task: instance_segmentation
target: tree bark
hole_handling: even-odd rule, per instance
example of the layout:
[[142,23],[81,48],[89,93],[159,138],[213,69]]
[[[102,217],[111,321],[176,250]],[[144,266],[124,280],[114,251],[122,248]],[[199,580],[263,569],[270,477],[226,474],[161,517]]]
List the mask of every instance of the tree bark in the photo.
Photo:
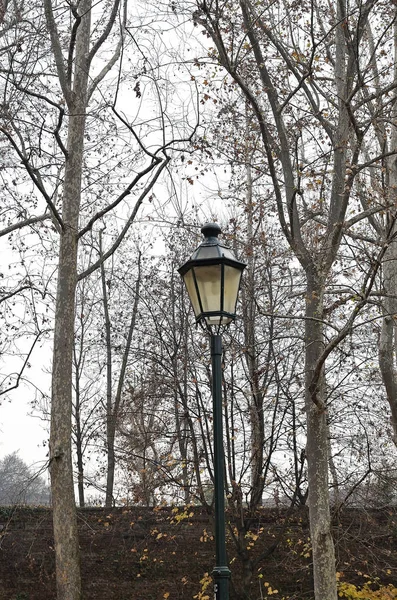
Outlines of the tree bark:
[[79,503],[80,508],[85,506],[84,487],[84,474],[83,451],[83,440],[81,428],[81,401],[79,383],[79,376],[76,372],[75,407],[75,425],[76,429],[75,436],[75,441],[77,461],[77,480]]
[[[102,298],[104,314],[104,321],[106,345],[106,457],[107,461],[106,484],[105,507],[109,508],[113,506],[113,493],[114,483],[115,461],[114,440],[115,442],[115,426],[113,410],[112,385],[113,376],[112,361],[111,324],[109,309],[109,303],[106,279],[105,268],[102,262],[100,268],[102,289]],[[102,258],[102,232],[100,232],[99,239],[100,254]]]
[[[397,233],[396,219],[397,203],[397,158],[393,156],[386,161],[389,173],[389,187],[388,192],[393,208],[389,213],[388,218],[390,231],[384,233],[384,240],[391,236],[391,241],[384,258],[383,267],[383,280],[385,295],[383,309],[384,315],[379,343],[379,365],[391,413],[391,422],[394,442],[397,447],[397,374],[395,366],[397,339],[397,243],[395,237]],[[394,24],[394,80],[397,84],[397,26]],[[392,150],[397,150],[397,128],[394,121],[391,126],[392,130],[390,143]],[[394,93],[394,106],[396,106],[397,95]],[[393,109],[395,119],[397,115],[397,108]]]
[[307,439],[306,448],[309,488],[308,502],[310,521],[310,528],[313,558],[314,590],[316,599],[329,600],[336,600],[337,596],[334,547],[331,532],[331,522],[329,500],[328,471],[328,430],[326,408],[324,400],[324,373],[313,386],[314,368],[323,353],[323,326],[321,322],[324,282],[312,271],[307,274],[305,337],[305,373],[306,385],[305,404],[307,416]]
[[63,228],[60,239],[54,337],[52,387],[50,449],[50,467],[56,564],[57,600],[79,600],[81,596],[81,584],[76,509],[75,505],[71,441],[72,419],[72,362],[74,330],[75,296],[77,277],[77,239],[80,207],[88,73],[87,59],[89,48],[91,0],[83,0],[79,9],[81,20],[77,30],[75,64],[75,75],[72,89],[69,99],[69,123],[62,209]]
[[262,497],[264,485],[263,467],[264,463],[264,412],[263,408],[264,402],[263,388],[265,384],[260,381],[255,326],[256,309],[255,294],[255,269],[253,253],[253,199],[251,167],[247,159],[246,169],[247,183],[246,200],[247,228],[247,237],[249,250],[247,254],[247,271],[245,276],[244,313],[244,333],[246,350],[245,355],[251,389],[250,417],[251,437],[251,506],[254,507],[262,504]]

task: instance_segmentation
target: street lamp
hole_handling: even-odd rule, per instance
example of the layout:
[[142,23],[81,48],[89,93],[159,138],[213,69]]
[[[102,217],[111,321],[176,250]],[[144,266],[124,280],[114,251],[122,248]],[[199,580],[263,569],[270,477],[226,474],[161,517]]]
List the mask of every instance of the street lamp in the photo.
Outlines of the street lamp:
[[196,321],[207,327],[210,333],[211,342],[213,412],[214,434],[214,476],[216,564],[213,571],[215,600],[229,600],[229,591],[230,571],[227,563],[225,529],[224,483],[224,461],[222,407],[222,347],[221,328],[234,320],[236,316],[235,311],[242,272],[246,265],[236,259],[231,250],[217,239],[222,229],[215,223],[210,223],[203,226],[201,230],[205,239],[194,252],[190,259],[177,270],[184,280],[190,300],[194,310]]

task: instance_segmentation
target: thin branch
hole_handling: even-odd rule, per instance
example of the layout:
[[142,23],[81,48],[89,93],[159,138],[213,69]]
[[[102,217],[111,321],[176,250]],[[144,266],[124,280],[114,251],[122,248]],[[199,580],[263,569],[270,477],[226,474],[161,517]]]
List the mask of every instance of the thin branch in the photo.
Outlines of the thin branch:
[[50,35],[53,52],[60,84],[66,101],[69,105],[71,98],[71,90],[64,67],[64,62],[60,40],[52,8],[51,0],[44,0],[44,7],[47,24]]
[[133,180],[121,194],[110,204],[105,208],[100,211],[93,216],[88,223],[78,234],[78,239],[85,235],[89,231],[90,231],[95,223],[109,212],[119,205],[122,200],[131,193],[132,190],[141,179],[155,167],[155,165],[160,163],[162,159],[161,160],[158,156],[153,164],[153,162],[136,176]]
[[[127,18],[127,1],[129,0],[124,0],[123,5],[123,14],[120,26],[120,37],[116,48],[113,55],[97,76],[93,79],[89,87],[87,95],[88,100],[90,99],[93,93],[99,84],[116,63],[121,55],[121,51],[124,45],[124,33],[126,28]],[[120,77],[120,71],[119,74],[118,81]],[[118,91],[118,84],[117,89]],[[116,95],[117,97],[117,90]]]
[[386,210],[392,207],[392,204],[389,204],[385,206],[376,207],[369,209],[365,210],[344,222],[343,227],[344,229],[348,229],[353,225],[373,215]]
[[0,390],[0,396],[5,394],[19,387],[20,382],[24,371],[28,363],[34,348],[40,337],[44,332],[38,332],[34,341],[26,357],[21,369],[17,375],[17,378],[15,384],[11,386],[4,390]]
[[105,42],[109,35],[114,24],[117,14],[119,8],[120,0],[115,0],[113,6],[108,22],[104,30],[101,35],[97,41],[94,45],[89,53],[87,63],[89,65],[101,46]]
[[30,96],[40,99],[54,107],[58,109],[59,113],[58,122],[56,128],[53,133],[56,139],[61,150],[67,159],[68,153],[59,135],[59,133],[63,120],[65,114],[65,110],[60,104],[55,102],[48,97],[43,95],[28,88],[21,86],[14,82],[11,84],[18,90]]
[[9,293],[4,296],[0,296],[0,303],[10,299],[11,298],[25,290],[29,289],[30,290],[34,290],[42,294],[42,292],[30,284],[26,284]]
[[[287,314],[283,315],[281,314],[277,314],[273,312],[263,311],[259,305],[256,298],[253,299],[255,303],[259,314],[263,316],[276,319],[299,320],[315,322],[321,323],[334,330],[339,332],[339,328],[330,322],[323,319],[312,317],[308,317],[304,315],[299,315]],[[304,292],[301,293],[304,295]]]
[[114,425],[118,419],[118,416],[122,400],[122,395],[125,379],[133,334],[135,330],[136,320],[139,302],[141,279],[141,258],[142,254],[139,250],[138,257],[138,271],[134,294],[134,302],[127,337],[126,343],[123,354],[120,369],[116,393],[112,413],[112,418]]
[[76,42],[77,32],[79,26],[81,22],[81,17],[78,13],[75,6],[70,2],[71,12],[75,19],[72,29],[70,39],[68,56],[67,65],[67,80],[69,85],[71,86],[72,79],[73,63],[73,59]]
[[352,169],[354,169],[356,173],[357,172],[361,171],[366,168],[373,165],[375,163],[385,159],[385,158],[396,155],[397,154],[397,150],[395,149],[394,149],[376,156],[372,159],[371,159],[364,163],[358,164],[356,166],[352,165]]
[[[128,129],[133,135],[135,139],[142,151],[153,159],[158,161],[158,157],[155,154],[150,152],[144,145],[132,126],[128,123],[125,118],[121,116],[121,115],[113,105],[112,108],[111,106],[113,112],[117,117]],[[157,152],[157,153],[164,148],[161,147]]]
[[50,214],[47,212],[35,217],[32,217],[14,224],[0,231],[0,238],[14,231],[33,224],[47,220],[52,218]]
[[21,151],[12,136],[9,132],[6,127],[0,127],[0,132],[2,132],[8,139],[21,160],[33,182],[43,196],[47,204],[53,215],[55,220],[59,225],[62,231],[64,230],[64,224],[62,219],[51,198],[47,193],[41,181],[38,171],[30,164],[28,160]]
[[120,39],[113,55],[107,64],[103,68],[100,72],[93,80],[88,90],[87,95],[88,100],[90,99],[93,93],[99,84],[104,78],[107,74],[111,70],[118,60],[120,56],[123,43],[122,39]]
[[361,298],[357,303],[345,325],[334,338],[333,337],[325,347],[319,359],[313,372],[312,380],[309,386],[309,391],[314,403],[320,407],[317,397],[317,386],[325,361],[332,351],[344,340],[351,330],[355,320],[359,313],[368,302],[377,274],[380,268],[385,254],[390,244],[393,240],[396,234],[390,235],[394,226],[395,218],[389,230],[387,239],[374,262],[372,269],[368,273],[363,284],[361,294],[357,295]]
[[123,240],[133,222],[140,207],[144,199],[153,187],[163,170],[169,162],[171,158],[167,158],[160,166],[147,188],[142,193],[138,199],[132,211],[132,212],[123,229],[109,250],[103,254],[103,256],[87,269],[78,275],[78,282],[92,273],[115,252]]

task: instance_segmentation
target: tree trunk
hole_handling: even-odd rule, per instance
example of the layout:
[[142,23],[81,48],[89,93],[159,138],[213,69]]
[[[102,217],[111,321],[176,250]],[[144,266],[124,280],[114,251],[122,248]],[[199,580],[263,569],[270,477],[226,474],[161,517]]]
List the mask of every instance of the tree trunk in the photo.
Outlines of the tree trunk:
[[[103,263],[101,265],[101,274],[105,320],[107,356],[107,390],[106,439],[107,461],[107,475],[105,505],[108,509],[114,505],[114,487],[116,460],[115,446],[116,430],[119,417],[123,402],[123,393],[124,385],[132,339],[135,328],[140,293],[141,275],[141,253],[138,254],[138,269],[137,280],[135,285],[134,302],[125,346],[122,358],[115,397],[113,402],[112,391],[113,368],[112,367],[111,324],[109,310],[109,300],[106,287],[106,280],[105,271]],[[102,256],[102,244],[100,235],[100,251]]]
[[306,349],[305,354],[305,368],[306,386],[305,403],[307,415],[307,442],[306,449],[308,470],[309,492],[308,500],[313,561],[315,598],[320,600],[337,600],[334,547],[331,532],[331,525],[328,484],[328,431],[327,418],[324,400],[324,376],[322,372],[318,381],[313,382],[313,374],[314,368],[322,354],[324,345],[323,340],[323,326],[321,322],[322,314],[323,281],[312,272],[308,272],[307,277],[305,336]]
[[247,159],[246,169],[247,185],[246,195],[247,233],[248,250],[247,255],[247,267],[244,303],[245,309],[244,332],[246,351],[245,355],[247,364],[251,389],[250,417],[251,437],[251,503],[253,507],[262,504],[263,481],[264,433],[264,415],[263,410],[264,396],[259,375],[259,368],[256,343],[255,320],[256,313],[255,292],[255,268],[253,252],[253,197],[251,168]]
[[76,428],[75,441],[77,460],[77,479],[79,502],[80,507],[85,507],[84,488],[84,474],[83,453],[83,449],[82,447],[83,443],[81,427],[81,421],[80,406],[81,398],[80,400],[79,377],[77,373],[75,378],[76,382],[75,401],[76,402],[75,409],[75,426]]
[[50,448],[50,466],[56,563],[57,600],[79,600],[81,596],[81,587],[78,534],[73,479],[73,469],[71,445],[72,417],[72,362],[74,330],[75,296],[77,277],[77,237],[80,206],[88,72],[86,61],[89,48],[91,0],[83,0],[80,7],[81,21],[77,30],[75,64],[76,71],[69,106],[69,125],[63,195],[62,216],[63,228],[60,239],[54,337],[52,387]]
[[[379,345],[379,365],[391,412],[391,421],[393,433],[393,441],[397,446],[397,375],[395,367],[397,334],[396,326],[397,310],[397,240],[393,238],[385,254],[383,266],[383,278],[385,297],[383,310],[384,314]],[[384,234],[385,241],[392,235],[397,235],[397,229],[395,221],[397,206],[397,158],[393,156],[388,159],[387,164],[389,172],[389,187],[388,191],[393,207],[389,214],[389,231]],[[394,24],[394,52],[395,56],[394,81],[397,82],[397,26]],[[391,137],[391,150],[397,150],[397,127],[393,123]],[[394,108],[394,117],[397,117],[397,109]],[[394,104],[397,98],[395,93]]]
[[[114,443],[115,437],[115,428],[112,392],[112,381],[113,377],[112,360],[111,325],[109,310],[109,302],[107,288],[105,269],[103,262],[100,268],[103,298],[104,320],[106,344],[106,453],[107,461],[105,507],[109,508],[113,506],[113,493],[114,483],[115,461]],[[102,249],[102,232],[100,232],[99,241],[101,258],[103,256]]]
[[115,456],[114,446],[115,438],[115,428],[113,425],[113,416],[109,415],[107,422],[107,445],[106,443],[107,451],[107,475],[106,488],[105,507],[109,508],[113,507],[114,503],[113,495],[114,483],[115,463],[116,465]]
[[[78,539],[73,480],[73,469],[71,449],[72,387],[72,357],[74,333],[74,308],[77,266],[77,240],[76,236],[78,215],[73,205],[80,194],[79,182],[75,180],[73,172],[68,167],[65,175],[64,202],[64,222],[65,228],[60,240],[60,248],[55,321],[53,360],[51,418],[50,451],[50,465],[57,572],[57,600],[76,600],[81,597],[80,584],[79,554]],[[80,116],[71,117],[71,124],[69,132],[69,148],[79,141],[79,122],[84,118]],[[68,160],[68,166],[72,161],[73,151]]]

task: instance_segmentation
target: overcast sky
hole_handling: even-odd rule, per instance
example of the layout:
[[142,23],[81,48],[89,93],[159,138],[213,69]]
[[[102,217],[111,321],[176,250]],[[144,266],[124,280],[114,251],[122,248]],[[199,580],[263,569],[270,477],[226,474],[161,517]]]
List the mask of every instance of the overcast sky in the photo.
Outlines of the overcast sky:
[[43,426],[43,422],[39,419],[28,414],[30,410],[30,406],[23,394],[15,394],[11,403],[7,401],[2,403],[0,411],[0,458],[17,450],[21,458],[29,465],[46,461],[47,445],[43,446],[43,442],[46,442],[48,435]]

